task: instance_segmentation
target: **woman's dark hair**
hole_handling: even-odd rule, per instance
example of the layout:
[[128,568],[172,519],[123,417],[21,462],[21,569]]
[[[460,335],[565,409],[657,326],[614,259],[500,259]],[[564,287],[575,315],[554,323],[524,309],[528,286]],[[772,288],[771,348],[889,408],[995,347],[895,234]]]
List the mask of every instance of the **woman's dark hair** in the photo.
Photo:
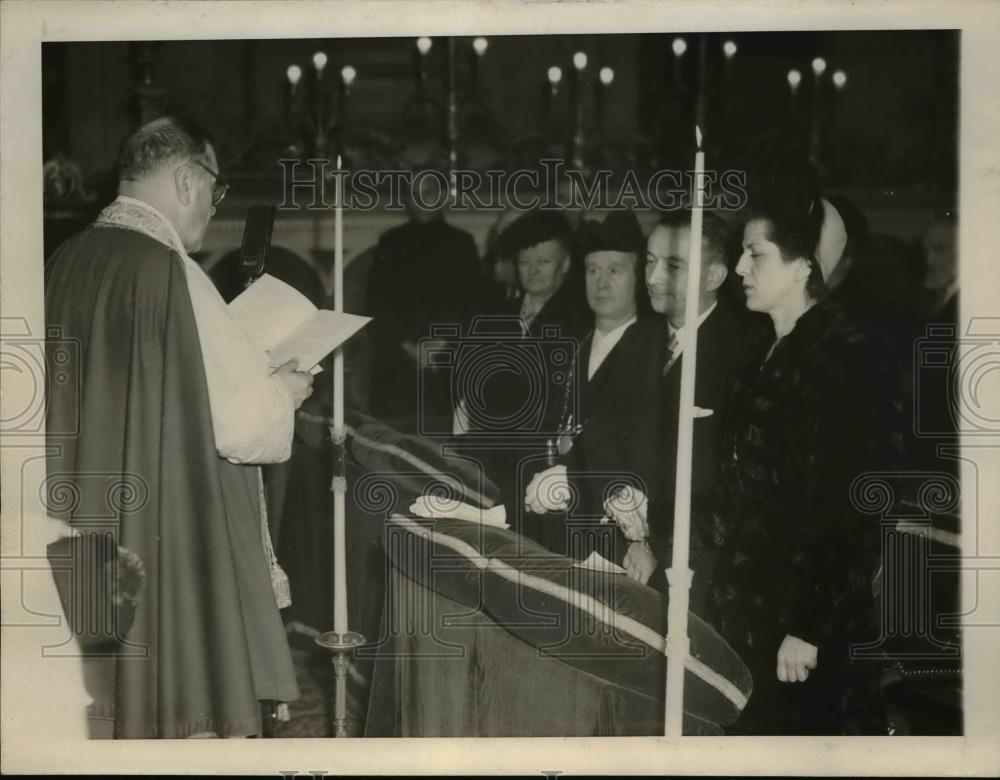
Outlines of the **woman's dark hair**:
[[805,290],[811,300],[820,300],[828,292],[816,255],[824,218],[824,211],[815,169],[810,164],[787,162],[764,172],[758,172],[750,180],[748,208],[745,215],[746,221],[761,220],[767,223],[766,237],[778,246],[784,260],[788,262],[801,258],[810,263],[810,273]]

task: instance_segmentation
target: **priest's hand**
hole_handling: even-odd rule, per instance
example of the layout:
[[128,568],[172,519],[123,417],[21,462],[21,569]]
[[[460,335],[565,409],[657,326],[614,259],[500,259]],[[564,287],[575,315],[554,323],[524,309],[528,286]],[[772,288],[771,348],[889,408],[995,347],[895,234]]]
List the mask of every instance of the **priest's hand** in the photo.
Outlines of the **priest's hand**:
[[605,501],[604,508],[609,517],[617,523],[625,537],[631,541],[641,541],[649,536],[647,517],[648,500],[643,491],[631,486],[625,486]]
[[646,541],[634,541],[629,547],[622,563],[628,576],[641,584],[646,584],[656,568],[657,562]]
[[809,677],[809,671],[817,668],[818,662],[818,650],[816,646],[790,635],[785,635],[777,654],[777,678],[783,682],[803,682]]
[[299,371],[297,359],[292,359],[277,369],[273,373],[284,381],[292,396],[295,410],[299,408],[302,404],[312,393],[314,376],[308,371]]
[[524,500],[526,508],[531,512],[537,514],[566,510],[570,504],[571,490],[568,480],[566,467],[562,465],[555,465],[535,474],[527,486]]

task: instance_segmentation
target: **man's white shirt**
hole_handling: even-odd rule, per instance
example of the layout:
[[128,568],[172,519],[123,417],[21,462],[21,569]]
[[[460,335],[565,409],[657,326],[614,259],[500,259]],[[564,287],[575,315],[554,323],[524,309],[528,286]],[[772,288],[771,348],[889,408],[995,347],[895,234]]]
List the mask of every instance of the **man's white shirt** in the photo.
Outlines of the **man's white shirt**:
[[588,364],[588,381],[592,378],[600,366],[620,340],[629,326],[636,322],[636,317],[634,316],[617,327],[606,333],[602,333],[596,327],[593,333]]

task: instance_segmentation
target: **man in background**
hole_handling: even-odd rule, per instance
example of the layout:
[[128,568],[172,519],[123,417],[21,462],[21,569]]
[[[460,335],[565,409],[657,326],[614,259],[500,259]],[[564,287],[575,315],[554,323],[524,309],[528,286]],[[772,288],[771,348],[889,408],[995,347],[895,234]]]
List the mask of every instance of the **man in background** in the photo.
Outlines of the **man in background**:
[[448,374],[427,363],[428,349],[420,350],[421,340],[432,338],[434,325],[464,325],[473,314],[479,312],[484,296],[484,281],[481,274],[477,246],[470,234],[445,222],[444,206],[448,196],[443,173],[428,170],[415,173],[407,200],[408,222],[385,232],[378,240],[368,282],[367,314],[374,318],[368,330],[372,348],[371,413],[404,433],[450,430],[453,409]]

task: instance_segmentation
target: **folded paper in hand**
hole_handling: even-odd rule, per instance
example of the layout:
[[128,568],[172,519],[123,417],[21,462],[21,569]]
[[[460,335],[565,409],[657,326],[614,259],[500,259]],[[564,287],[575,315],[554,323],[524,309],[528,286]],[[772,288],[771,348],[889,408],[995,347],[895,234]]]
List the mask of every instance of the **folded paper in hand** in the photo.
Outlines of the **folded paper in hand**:
[[506,513],[503,505],[499,504],[489,509],[482,509],[454,499],[432,495],[423,495],[416,499],[409,508],[410,512],[419,517],[429,519],[460,519],[506,529],[510,526],[506,521]]
[[300,371],[320,372],[319,362],[361,328],[369,322],[371,318],[323,309],[318,309],[303,295],[287,284],[265,273],[228,305],[230,313],[255,344],[268,353],[270,365],[275,369],[296,358]]
[[626,574],[626,570],[600,555],[597,551],[593,551],[587,559],[581,562],[576,560],[573,564],[574,567],[595,571],[619,574]]

